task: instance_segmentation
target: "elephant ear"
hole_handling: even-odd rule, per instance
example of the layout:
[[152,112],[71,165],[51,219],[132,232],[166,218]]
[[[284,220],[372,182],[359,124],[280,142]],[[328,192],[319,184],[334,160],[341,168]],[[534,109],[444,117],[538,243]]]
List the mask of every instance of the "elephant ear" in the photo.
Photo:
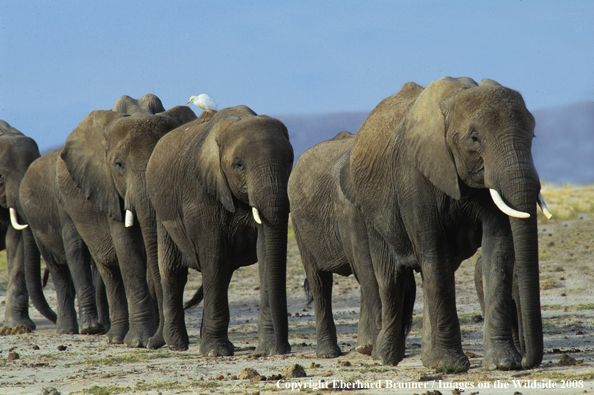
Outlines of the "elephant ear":
[[169,118],[172,126],[171,130],[191,121],[197,119],[195,114],[189,107],[185,106],[177,106],[156,115],[159,117],[165,117]]
[[202,138],[197,149],[198,179],[208,193],[217,198],[226,209],[231,212],[235,212],[235,206],[233,202],[233,196],[224,173],[221,166],[221,156],[220,145],[217,138],[222,132],[240,119],[239,117],[229,113],[226,108],[215,114],[208,124],[204,124],[206,129],[203,133]]
[[461,195],[458,180],[458,175],[453,157],[446,143],[446,132],[447,126],[446,117],[444,113],[445,103],[461,91],[478,85],[470,78],[455,78],[445,77],[429,84],[419,96],[405,118],[404,122],[403,147],[407,148],[403,153],[407,159],[411,163],[438,188],[452,198],[459,199]]
[[88,200],[97,205],[113,219],[117,221],[122,221],[122,212],[121,201],[114,184],[106,159],[106,141],[103,132],[114,122],[128,115],[112,111],[93,111],[83,119],[71,133],[67,139],[64,147],[60,153],[74,182],[83,192]]

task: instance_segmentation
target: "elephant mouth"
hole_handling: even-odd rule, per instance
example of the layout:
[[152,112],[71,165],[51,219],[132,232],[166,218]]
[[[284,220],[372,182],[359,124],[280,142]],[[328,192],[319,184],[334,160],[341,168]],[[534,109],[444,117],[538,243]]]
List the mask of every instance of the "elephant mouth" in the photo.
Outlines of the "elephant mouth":
[[[504,201],[500,194],[496,190],[491,188],[490,190],[491,196],[493,200],[496,205],[502,212],[511,217],[520,218],[529,218],[530,214],[516,210],[508,206]],[[536,202],[546,218],[551,220],[552,215],[547,206],[543,196],[539,191],[537,202]]]

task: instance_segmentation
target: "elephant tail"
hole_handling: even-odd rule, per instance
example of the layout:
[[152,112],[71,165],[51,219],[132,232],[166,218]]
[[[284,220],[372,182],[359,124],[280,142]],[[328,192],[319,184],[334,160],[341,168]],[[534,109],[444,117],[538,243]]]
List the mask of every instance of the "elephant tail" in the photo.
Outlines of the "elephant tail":
[[303,287],[305,293],[307,304],[307,306],[311,306],[311,305],[313,301],[314,300],[313,295],[308,279],[307,278],[304,280]]
[[192,298],[185,303],[184,306],[184,310],[187,310],[193,307],[198,305],[203,299],[204,295],[203,290],[203,285],[201,285]]
[[403,332],[407,337],[410,332],[412,328],[414,308],[414,306],[416,295],[416,283],[414,275],[414,272],[412,268],[406,268],[405,275],[405,290],[403,312],[403,318],[402,322],[403,328]]

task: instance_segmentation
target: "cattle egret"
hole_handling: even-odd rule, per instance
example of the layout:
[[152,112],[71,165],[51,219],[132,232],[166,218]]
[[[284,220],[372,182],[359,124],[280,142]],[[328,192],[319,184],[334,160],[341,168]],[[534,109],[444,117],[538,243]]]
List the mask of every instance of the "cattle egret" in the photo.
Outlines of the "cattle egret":
[[191,96],[190,100],[185,104],[189,104],[191,102],[198,107],[209,113],[213,113],[219,109],[215,101],[209,95],[205,94],[201,94],[197,96]]

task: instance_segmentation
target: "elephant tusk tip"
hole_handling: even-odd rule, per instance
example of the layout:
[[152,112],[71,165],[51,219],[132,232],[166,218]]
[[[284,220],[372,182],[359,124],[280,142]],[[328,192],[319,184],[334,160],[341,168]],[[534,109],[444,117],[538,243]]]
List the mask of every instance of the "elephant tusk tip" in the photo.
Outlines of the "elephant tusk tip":
[[18,222],[17,213],[15,209],[11,207],[12,208],[9,208],[11,224],[15,230],[23,230],[27,228],[28,224],[23,225]]
[[125,221],[125,227],[128,228],[133,226],[134,222],[134,217],[133,213],[129,210],[126,210]]
[[503,200],[500,194],[494,189],[490,188],[490,193],[493,201],[500,210],[507,215],[511,217],[520,218],[529,218],[531,214],[524,212],[518,211],[508,206]]
[[261,218],[260,218],[258,210],[256,207],[252,207],[252,211],[254,219],[258,224],[262,224]]

